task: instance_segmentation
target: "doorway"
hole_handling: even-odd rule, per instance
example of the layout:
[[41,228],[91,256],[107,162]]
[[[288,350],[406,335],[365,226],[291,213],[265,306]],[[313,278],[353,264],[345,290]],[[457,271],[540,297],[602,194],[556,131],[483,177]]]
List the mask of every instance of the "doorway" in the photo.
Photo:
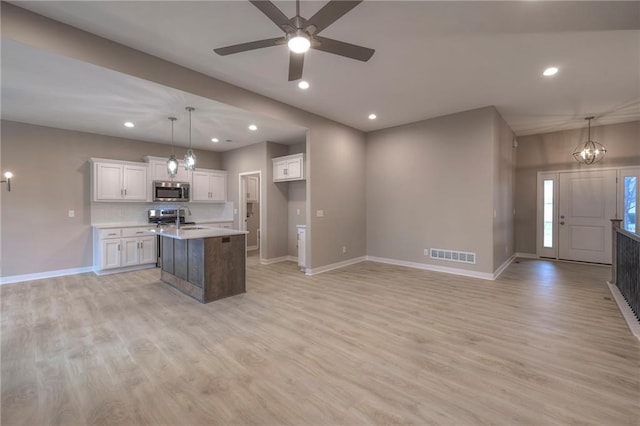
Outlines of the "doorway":
[[261,171],[239,173],[239,187],[240,191],[239,198],[239,228],[248,232],[246,241],[247,251],[247,264],[259,264],[261,256],[261,225],[262,221],[261,202]]
[[[612,242],[611,220],[622,214],[621,206],[626,205],[631,213],[626,215],[635,221],[635,197],[631,206],[629,195],[624,195],[624,190],[630,191],[631,183],[637,180],[630,179],[638,169],[618,168],[580,171],[538,172],[538,207],[537,221],[538,225],[537,256],[566,260],[607,264],[611,264],[612,259],[611,246]],[[620,176],[628,176],[626,188],[621,181]],[[633,191],[637,191],[637,187],[633,185]]]

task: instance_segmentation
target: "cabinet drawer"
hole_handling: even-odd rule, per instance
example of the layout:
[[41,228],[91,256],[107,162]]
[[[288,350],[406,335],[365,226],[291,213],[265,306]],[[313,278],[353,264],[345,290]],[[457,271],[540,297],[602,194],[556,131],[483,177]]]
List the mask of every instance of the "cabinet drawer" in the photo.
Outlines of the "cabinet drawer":
[[140,227],[138,228],[123,228],[122,231],[122,237],[142,237],[150,234],[146,234],[145,230],[149,228],[145,227]]
[[122,230],[118,228],[119,229],[100,229],[98,235],[99,235],[99,239],[105,239],[120,238],[122,234],[121,232]]

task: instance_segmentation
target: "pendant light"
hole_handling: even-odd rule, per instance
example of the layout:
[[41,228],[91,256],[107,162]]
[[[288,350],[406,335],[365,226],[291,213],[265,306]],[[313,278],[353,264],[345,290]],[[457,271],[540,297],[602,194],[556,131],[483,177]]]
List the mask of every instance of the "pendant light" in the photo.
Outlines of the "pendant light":
[[590,126],[591,120],[595,118],[592,116],[584,118],[588,121],[588,136],[587,141],[579,145],[574,149],[573,156],[578,162],[588,165],[595,163],[601,160],[605,157],[607,150],[602,144],[591,140],[590,131]]
[[171,155],[167,162],[167,172],[169,177],[174,178],[178,169],[178,161],[174,154],[174,122],[178,119],[175,117],[167,117],[171,122]]
[[196,163],[196,156],[191,147],[192,145],[192,138],[191,131],[192,133],[191,122],[191,113],[196,109],[192,107],[186,107],[186,109],[189,113],[189,148],[186,153],[184,158],[184,162],[185,170],[190,171],[194,171]]

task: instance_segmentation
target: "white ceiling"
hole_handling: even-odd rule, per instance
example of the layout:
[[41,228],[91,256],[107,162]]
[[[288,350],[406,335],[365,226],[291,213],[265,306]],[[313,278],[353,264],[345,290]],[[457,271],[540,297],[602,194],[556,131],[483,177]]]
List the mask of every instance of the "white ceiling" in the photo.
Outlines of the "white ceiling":
[[[33,2],[13,2],[22,7],[264,95],[366,131],[374,130],[494,104],[518,136],[584,126],[584,116],[597,115],[595,125],[640,119],[640,2],[561,2],[539,1],[505,2],[471,2],[365,1],[321,33],[325,36],[375,49],[376,53],[369,62],[364,63],[313,50],[306,57],[303,77],[312,87],[303,93],[294,82],[287,82],[288,54],[286,46],[273,47],[222,57],[213,53],[212,48],[278,36],[282,32],[249,1],[227,1]],[[308,18],[327,2],[302,1],[301,15]],[[295,15],[295,2],[276,0],[276,5],[288,16]],[[560,67],[560,72],[552,78],[542,78],[542,70],[551,65]],[[366,118],[371,111],[379,116],[374,122]],[[149,98],[148,109],[158,108]]]
[[[8,40],[2,40],[2,118],[21,122],[167,144],[171,143],[171,123],[168,116],[176,117],[174,132],[176,146],[187,146],[189,141],[189,121],[186,106],[194,107],[192,114],[192,145],[196,148],[217,151],[224,151],[267,140],[286,144],[306,141],[306,129],[194,95],[93,65],[33,48]],[[123,125],[127,120],[135,123],[135,128],[128,128]],[[251,123],[259,127],[257,131],[247,129]],[[217,144],[210,140],[215,137],[220,140]]]

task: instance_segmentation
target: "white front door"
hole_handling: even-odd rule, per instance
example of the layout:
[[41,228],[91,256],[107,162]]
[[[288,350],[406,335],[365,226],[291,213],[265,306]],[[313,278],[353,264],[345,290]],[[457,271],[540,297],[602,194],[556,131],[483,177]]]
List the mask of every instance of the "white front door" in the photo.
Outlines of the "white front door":
[[607,170],[601,171],[595,170],[587,172],[568,172],[559,174],[559,209],[558,246],[560,259],[610,264],[612,259],[611,250],[611,219],[616,217],[616,170]]

